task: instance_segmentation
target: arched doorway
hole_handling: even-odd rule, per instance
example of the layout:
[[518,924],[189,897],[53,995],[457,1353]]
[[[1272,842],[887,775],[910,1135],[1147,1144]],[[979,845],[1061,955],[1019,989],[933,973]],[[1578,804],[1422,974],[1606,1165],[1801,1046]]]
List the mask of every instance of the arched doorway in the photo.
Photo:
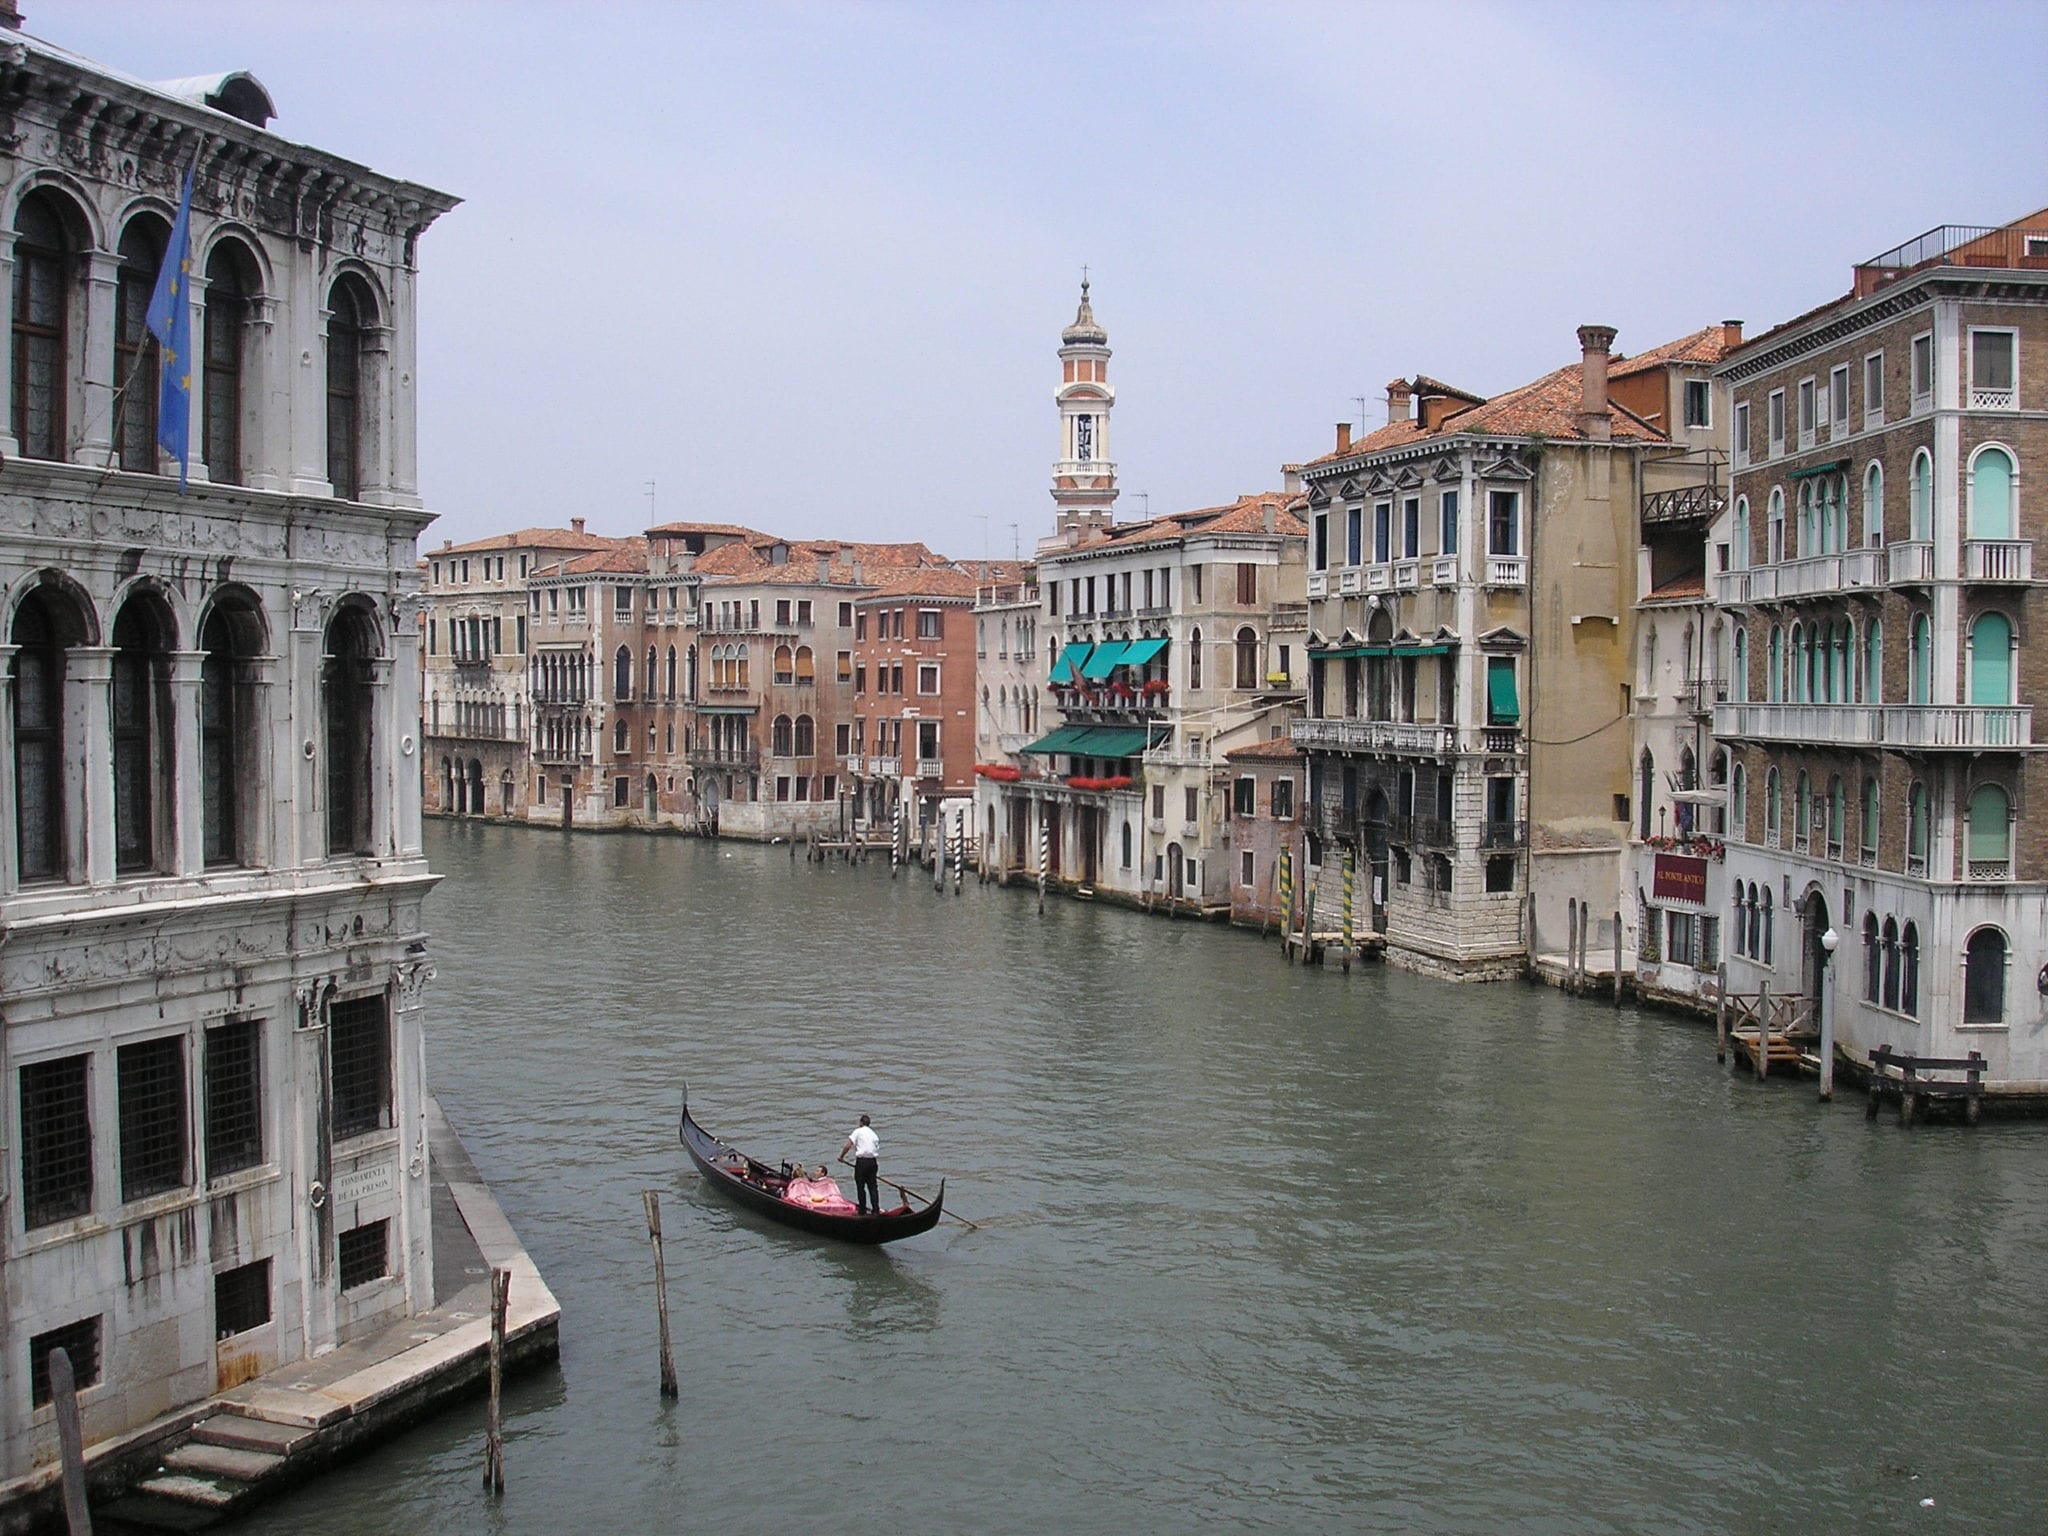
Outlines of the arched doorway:
[[1368,799],[1362,834],[1370,875],[1369,897],[1372,931],[1385,934],[1388,926],[1389,842],[1390,802],[1383,787],[1375,785]]
[[1170,900],[1178,900],[1183,882],[1184,874],[1184,854],[1178,841],[1168,844],[1166,851],[1167,894]]
[[480,760],[472,758],[468,766],[469,788],[468,810],[472,815],[483,816],[488,813],[483,767]]
[[1830,921],[1827,903],[1819,887],[1809,889],[1800,907],[1801,920],[1802,987],[1811,1009],[1811,1019],[1818,1025],[1823,1000],[1824,972],[1829,959],[1821,938],[1829,931]]

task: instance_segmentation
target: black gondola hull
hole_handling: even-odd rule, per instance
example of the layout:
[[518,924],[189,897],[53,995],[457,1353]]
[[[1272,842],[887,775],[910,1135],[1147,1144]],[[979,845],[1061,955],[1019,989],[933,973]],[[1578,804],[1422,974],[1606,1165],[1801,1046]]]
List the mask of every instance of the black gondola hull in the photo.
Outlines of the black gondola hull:
[[745,1170],[759,1165],[713,1137],[691,1118],[685,1097],[678,1136],[699,1171],[729,1199],[772,1220],[806,1232],[856,1244],[877,1245],[929,1232],[942,1219],[945,1185],[942,1179],[936,1197],[925,1207],[871,1215],[836,1215],[796,1205],[749,1180]]

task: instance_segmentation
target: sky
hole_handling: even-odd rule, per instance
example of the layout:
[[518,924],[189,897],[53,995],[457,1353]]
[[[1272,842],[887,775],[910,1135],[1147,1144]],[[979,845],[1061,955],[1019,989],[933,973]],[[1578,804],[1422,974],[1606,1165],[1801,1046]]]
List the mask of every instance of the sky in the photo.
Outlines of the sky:
[[464,198],[420,242],[420,481],[436,523],[425,544],[580,517],[605,534],[683,519],[740,522],[802,538],[919,539],[956,558],[1006,557],[1051,532],[1058,332],[1072,319],[1084,264],[1110,345],[1121,521],[1208,505],[1281,484],[1281,465],[1328,451],[1338,420],[1383,423],[1386,380],[1422,373],[1489,395],[1576,360],[1579,324],[1612,324],[1630,353],[1728,318],[1757,332],[1847,291],[1850,266],[1937,224],[1999,224],[2048,205],[2048,3],[1313,4],[673,3],[21,0],[27,31],[146,80],[246,68],[278,103],[274,132]]

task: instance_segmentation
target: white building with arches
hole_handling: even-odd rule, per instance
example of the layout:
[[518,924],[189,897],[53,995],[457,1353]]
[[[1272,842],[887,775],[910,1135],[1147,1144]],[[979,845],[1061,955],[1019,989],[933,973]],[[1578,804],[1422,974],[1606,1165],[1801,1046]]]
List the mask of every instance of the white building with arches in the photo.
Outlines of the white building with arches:
[[[11,366],[0,372],[0,818],[0,1396],[0,1476],[16,1476],[54,1455],[47,1359],[61,1345],[74,1363],[88,1442],[115,1435],[228,1384],[384,1326],[432,1303],[421,1024],[428,969],[420,907],[432,881],[421,852],[416,539],[427,522],[415,485],[414,264],[417,238],[455,200],[269,133],[270,98],[247,74],[145,86],[13,30],[0,50],[0,257]],[[155,444],[156,348],[139,323],[162,260],[182,172],[194,159],[191,490]]]
[[1714,707],[1714,733],[1728,748],[1728,987],[1819,1000],[1831,929],[1837,1038],[1854,1061],[1882,1045],[1916,1056],[1984,1055],[1992,1081],[2006,1091],[2048,1092],[2048,784],[2033,704],[2044,684],[2043,610],[2032,562],[2033,535],[2048,525],[2030,478],[2048,457],[2048,210],[1999,228],[1942,226],[1856,267],[1850,294],[1749,342],[1720,368],[1732,394],[1732,503],[1718,527],[1713,597],[1725,621],[1727,698]]

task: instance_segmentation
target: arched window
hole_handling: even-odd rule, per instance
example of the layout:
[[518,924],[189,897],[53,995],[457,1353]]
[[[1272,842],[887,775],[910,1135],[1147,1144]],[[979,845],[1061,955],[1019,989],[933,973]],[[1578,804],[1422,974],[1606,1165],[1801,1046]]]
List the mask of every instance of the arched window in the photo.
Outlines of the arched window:
[[1843,852],[1846,815],[1846,794],[1842,777],[1834,774],[1829,780],[1826,808],[1826,844],[1828,857],[1839,859]]
[[613,688],[615,701],[628,701],[631,697],[632,669],[631,653],[626,646],[621,645],[615,650]]
[[1200,628],[1196,628],[1191,632],[1189,648],[1188,667],[1188,686],[1190,690],[1199,690],[1202,686],[1202,637]]
[[1749,688],[1749,656],[1747,644],[1746,627],[1737,627],[1734,632],[1732,642],[1733,659],[1729,681],[1729,697],[1736,702],[1747,701]]
[[1928,855],[1929,827],[1926,791],[1922,782],[1914,781],[1909,788],[1908,808],[1907,868],[1909,873],[1919,874],[1925,872]]
[[735,686],[743,691],[750,687],[750,674],[748,648],[744,643],[738,647],[736,681]]
[[1875,864],[1879,843],[1880,791],[1879,779],[1874,775],[1867,775],[1863,785],[1860,849],[1861,861],[1867,864]]
[[343,277],[330,292],[327,334],[327,474],[337,499],[358,500],[363,486],[364,453],[363,384],[366,333],[375,323],[375,306],[365,286],[355,277]]
[[1968,873],[1971,878],[2005,878],[2009,873],[2011,845],[2010,800],[2005,790],[1997,784],[1981,784],[1972,792],[1968,804]]
[[678,652],[673,644],[667,648],[665,662],[665,697],[672,702],[677,697],[678,675]]
[[613,749],[615,754],[624,755],[629,749],[629,728],[626,719],[620,718],[615,721],[613,733]]
[[1766,842],[1773,847],[1779,845],[1781,838],[1781,799],[1779,770],[1772,765],[1766,771],[1765,802]]
[[167,229],[158,217],[146,213],[130,220],[120,239],[114,322],[114,382],[118,391],[114,407],[113,430],[120,468],[137,473],[154,473],[157,468],[158,345],[146,325],[147,312],[166,249]]
[[2008,945],[2006,937],[1998,928],[1984,927],[1971,934],[1966,944],[1963,1017],[1964,1025],[2004,1023]]
[[1896,920],[1887,916],[1883,926],[1881,942],[1883,957],[1882,988],[1881,1004],[1886,1008],[1896,1010],[1900,1002],[1901,960]]
[[171,867],[170,832],[174,799],[171,782],[173,728],[170,704],[169,653],[175,644],[169,609],[153,593],[137,592],[123,605],[113,628],[111,724],[114,797],[115,860],[117,872],[128,873]]
[[2004,706],[2013,703],[2013,667],[2012,624],[2002,613],[1986,612],[1978,615],[1971,625],[1969,643],[1970,704],[1982,706]]
[[2000,447],[1988,446],[1979,450],[1972,460],[1969,480],[1968,537],[1974,540],[2008,540],[2014,537],[2014,462],[2012,456]]
[[1927,614],[1915,614],[1911,624],[1909,643],[1909,702],[1919,704],[1931,703],[1932,681],[1931,629]]
[[1807,651],[1806,631],[1802,622],[1794,622],[1789,633],[1790,686],[1786,692],[1789,702],[1808,702],[1806,655]]
[[1808,843],[1810,831],[1812,806],[1809,776],[1804,768],[1796,774],[1793,804],[1793,841],[1796,848],[1804,849]]
[[1133,834],[1131,824],[1126,820],[1121,827],[1121,867],[1128,869],[1133,866]]
[[1258,643],[1256,634],[1249,626],[1238,629],[1235,639],[1235,687],[1240,690],[1252,690],[1258,686]]
[[776,685],[783,686],[792,685],[795,679],[794,666],[794,654],[792,648],[785,643],[776,647],[773,653],[772,664],[773,681]]
[[244,812],[260,804],[260,786],[255,782],[256,764],[260,762],[261,723],[256,719],[253,662],[264,650],[264,632],[259,602],[246,588],[228,587],[217,596],[201,626],[200,767],[202,811],[202,858],[209,866],[252,862],[254,840],[243,832]]
[[1782,633],[1780,626],[1773,623],[1769,635],[1766,688],[1768,702],[1779,702],[1785,699]]
[[659,680],[657,671],[658,661],[656,648],[650,645],[645,652],[644,679],[644,699],[651,702],[658,696]]
[[815,682],[815,665],[812,647],[800,645],[796,649],[794,661],[795,679],[799,685],[809,684]]
[[1930,541],[1932,537],[1933,491],[1931,455],[1923,448],[1916,453],[1912,462],[1909,490],[1909,538],[1915,541]]
[[230,240],[217,246],[208,261],[203,327],[204,409],[203,453],[211,481],[240,485],[244,478],[241,429],[244,361],[251,301],[258,291],[256,268],[244,249]]
[[1862,926],[1862,935],[1865,954],[1864,997],[1867,1002],[1878,1003],[1881,998],[1883,954],[1877,918],[1874,913],[1866,912]]
[[1762,890],[1761,929],[1761,960],[1767,964],[1773,963],[1774,947],[1773,901],[1770,888],[1767,884]]
[[1748,498],[1744,496],[1737,499],[1731,537],[1731,563],[1734,569],[1740,570],[1749,568],[1752,559],[1750,510]]
[[1900,1011],[1910,1016],[1918,1017],[1918,986],[1920,946],[1916,924],[1909,922],[1904,925],[1901,941],[1901,954]]
[[1755,882],[1750,882],[1747,888],[1746,908],[1748,931],[1747,953],[1753,958],[1761,958],[1763,937],[1762,932],[1762,919],[1758,888]]
[[15,821],[19,877],[23,882],[66,879],[71,866],[67,837],[65,722],[67,711],[67,663],[69,650],[89,638],[80,610],[58,591],[46,587],[29,592],[17,609],[8,637],[16,650],[9,664],[13,704]]
[[1638,792],[1638,836],[1648,839],[1652,830],[1652,807],[1654,795],[1655,773],[1653,754],[1646,748],[1641,754],[1639,761]]
[[1776,563],[1785,559],[1785,515],[1783,490],[1775,487],[1769,497],[1767,515],[1767,557],[1769,562]]
[[1882,626],[1879,619],[1873,615],[1867,623],[1864,635],[1862,701],[1868,704],[1881,704],[1883,700]]
[[1747,841],[1747,777],[1744,765],[1738,761],[1732,768],[1730,780],[1730,816],[1727,830],[1730,837],[1738,841]]
[[815,755],[815,723],[813,717],[808,714],[800,714],[795,718],[793,736],[793,755],[800,757],[810,757]]
[[1864,477],[1863,542],[1867,548],[1880,548],[1884,541],[1883,470],[1880,462],[1873,461],[1868,466]]
[[787,714],[774,716],[771,728],[771,754],[780,757],[787,757],[793,755],[793,721]]
[[327,625],[322,673],[323,711],[326,738],[327,854],[372,853],[373,661],[378,653],[377,629],[367,604],[359,599],[344,603]]
[[53,461],[65,456],[71,366],[69,344],[72,280],[78,243],[68,234],[66,210],[54,194],[40,190],[24,198],[17,213],[13,263],[13,431],[22,456]]

